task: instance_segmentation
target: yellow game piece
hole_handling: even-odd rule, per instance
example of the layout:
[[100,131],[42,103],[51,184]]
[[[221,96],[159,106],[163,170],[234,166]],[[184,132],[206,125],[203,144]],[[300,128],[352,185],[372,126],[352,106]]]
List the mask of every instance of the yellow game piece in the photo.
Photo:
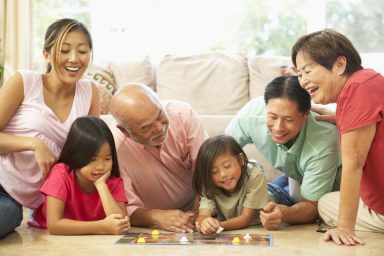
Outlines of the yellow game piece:
[[159,230],[154,230],[150,233],[154,236],[156,236],[160,234]]
[[140,237],[137,239],[137,243],[145,243],[146,241],[144,237]]
[[231,243],[238,244],[242,241],[238,238],[240,237],[234,237],[232,241],[233,242]]

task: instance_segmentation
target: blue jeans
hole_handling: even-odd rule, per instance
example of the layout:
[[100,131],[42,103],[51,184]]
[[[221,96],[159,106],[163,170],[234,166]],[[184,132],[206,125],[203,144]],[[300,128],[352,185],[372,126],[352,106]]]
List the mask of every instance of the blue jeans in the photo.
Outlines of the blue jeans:
[[290,197],[289,192],[289,180],[287,175],[283,174],[268,184],[268,190],[273,196],[276,203],[288,206],[291,206],[295,204],[292,198]]
[[4,237],[8,234],[14,231],[16,227],[20,226],[21,223],[23,218],[23,214],[22,205],[20,204],[15,200],[5,191],[1,185],[0,186],[0,239]]

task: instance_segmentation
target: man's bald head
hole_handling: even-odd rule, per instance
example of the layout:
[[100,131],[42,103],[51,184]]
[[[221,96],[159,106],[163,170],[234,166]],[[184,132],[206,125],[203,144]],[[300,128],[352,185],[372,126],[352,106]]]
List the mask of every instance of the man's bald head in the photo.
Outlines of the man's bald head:
[[146,108],[151,105],[160,105],[159,101],[157,97],[153,91],[147,86],[143,84],[137,83],[133,83],[122,87],[114,94],[111,100],[110,107],[110,112],[120,125],[126,126],[127,125],[129,126],[130,121],[134,118],[138,111]]
[[[162,134],[166,133],[168,126],[168,120],[163,110],[157,95],[146,85],[138,83],[133,83],[120,88],[114,95],[112,98],[110,106],[110,111],[117,123],[119,129],[126,133],[126,135],[132,138],[136,141],[143,144],[151,144],[152,140],[156,140],[158,138],[163,138]],[[145,132],[146,127],[150,127],[149,132]]]

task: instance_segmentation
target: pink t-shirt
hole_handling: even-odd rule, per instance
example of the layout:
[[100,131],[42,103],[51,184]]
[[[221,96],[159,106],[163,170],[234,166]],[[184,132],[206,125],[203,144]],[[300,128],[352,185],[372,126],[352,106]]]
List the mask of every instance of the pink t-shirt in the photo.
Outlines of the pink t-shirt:
[[363,171],[360,194],[362,199],[366,205],[377,213],[384,215],[384,201],[382,196],[384,193],[384,126],[383,118],[384,114],[384,77],[375,71],[368,69],[364,69],[353,74],[344,87],[338,98],[336,115],[337,119],[337,124],[340,134],[372,124],[376,124],[376,133],[370,148]]
[[[63,217],[68,219],[84,221],[92,221],[104,219],[106,216],[97,190],[90,194],[87,194],[83,192],[76,182],[75,171],[68,166],[60,162],[53,167],[47,179],[41,189],[41,192],[46,195],[53,197],[65,202]],[[119,177],[115,177],[111,176],[107,181],[107,185],[116,202],[127,202],[124,192],[124,187],[122,179]],[[36,211],[34,217],[41,228],[47,228],[46,219],[46,196],[44,202]]]
[[[55,155],[59,155],[64,144],[69,130],[72,123],[77,117],[88,115],[90,109],[92,96],[92,82],[89,80],[80,80],[76,85],[76,89],[71,111],[66,121],[62,123],[60,121],[54,113],[44,102],[42,78],[42,74],[31,71],[18,71],[21,75],[23,79],[24,93],[24,99],[14,115],[2,132],[9,134],[20,136],[41,138]],[[7,192],[16,200],[25,207],[35,209],[43,202],[43,197],[39,191],[43,183],[40,169],[35,158],[33,151],[23,151],[0,155],[0,183]]]
[[195,161],[200,146],[208,136],[198,115],[188,104],[177,101],[162,101],[163,109],[169,120],[169,125],[168,134],[166,140],[160,148],[146,146],[137,143],[123,134],[120,130],[116,128],[116,123],[113,122],[110,126],[115,138],[121,174],[124,181],[126,196],[130,199],[127,207],[129,216],[138,208],[163,209],[179,209],[186,205],[194,196],[194,192],[192,186],[192,180]]

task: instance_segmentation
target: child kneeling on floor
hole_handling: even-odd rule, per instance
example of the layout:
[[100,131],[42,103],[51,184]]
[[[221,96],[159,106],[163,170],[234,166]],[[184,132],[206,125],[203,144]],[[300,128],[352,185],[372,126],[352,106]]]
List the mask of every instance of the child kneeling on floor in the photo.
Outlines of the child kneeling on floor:
[[46,195],[43,203],[34,213],[34,221],[27,222],[29,225],[42,228],[47,228],[51,234],[60,235],[103,234],[120,234],[131,228],[126,208],[127,200],[124,193],[124,186],[120,175],[114,139],[110,129],[103,120],[97,117],[84,116],[77,119],[73,122],[64,145],[57,164],[53,166],[50,173],[40,191]]
[[268,197],[267,184],[261,166],[255,166],[248,169],[248,158],[239,144],[231,136],[219,135],[208,139],[204,142],[200,148],[197,156],[193,181],[193,185],[195,190],[201,197],[200,201],[199,214],[195,223],[197,230],[205,234],[209,234],[214,233],[223,229],[228,230],[238,229],[246,227],[250,225],[260,224],[259,213],[268,201]]

